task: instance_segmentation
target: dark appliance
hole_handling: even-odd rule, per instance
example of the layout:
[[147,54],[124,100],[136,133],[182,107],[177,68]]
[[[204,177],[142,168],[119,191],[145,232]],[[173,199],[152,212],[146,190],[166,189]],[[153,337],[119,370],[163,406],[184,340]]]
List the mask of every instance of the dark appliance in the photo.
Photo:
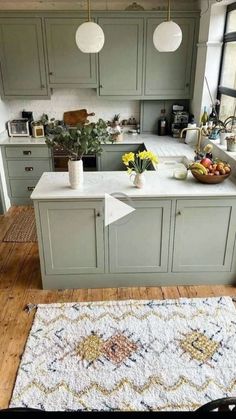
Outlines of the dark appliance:
[[32,128],[31,123],[34,119],[33,118],[33,112],[29,111],[24,111],[23,109],[22,114],[22,118],[24,118],[28,120],[29,124],[29,132],[31,136],[32,134]]
[[180,105],[173,105],[171,116],[171,133],[173,137],[178,138],[180,137],[181,130],[184,128],[187,128],[189,121],[189,114],[188,112],[184,110],[184,106]]
[[[53,149],[53,161],[54,171],[59,172],[64,172],[68,171],[68,162],[69,158],[68,154],[64,148],[59,146],[55,146]],[[97,169],[97,159],[95,154],[87,154],[89,155],[84,155],[82,159],[83,161],[83,165],[84,171],[96,171]]]

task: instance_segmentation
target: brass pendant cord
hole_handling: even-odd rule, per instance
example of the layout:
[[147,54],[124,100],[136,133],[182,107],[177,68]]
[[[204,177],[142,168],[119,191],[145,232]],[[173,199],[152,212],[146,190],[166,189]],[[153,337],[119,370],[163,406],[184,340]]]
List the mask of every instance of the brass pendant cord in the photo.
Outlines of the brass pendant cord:
[[170,18],[170,0],[168,0],[168,8],[167,21],[168,21],[172,20]]
[[87,0],[88,15],[88,22],[92,21],[91,20],[91,13],[90,0]]

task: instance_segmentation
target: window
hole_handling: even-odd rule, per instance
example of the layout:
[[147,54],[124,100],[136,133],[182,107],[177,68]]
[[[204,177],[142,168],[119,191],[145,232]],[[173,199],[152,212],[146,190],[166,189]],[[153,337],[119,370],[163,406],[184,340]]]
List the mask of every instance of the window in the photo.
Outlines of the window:
[[223,120],[229,116],[236,115],[236,2],[228,6],[227,11],[225,30],[223,45],[222,57],[218,95],[221,104],[220,107],[220,119]]

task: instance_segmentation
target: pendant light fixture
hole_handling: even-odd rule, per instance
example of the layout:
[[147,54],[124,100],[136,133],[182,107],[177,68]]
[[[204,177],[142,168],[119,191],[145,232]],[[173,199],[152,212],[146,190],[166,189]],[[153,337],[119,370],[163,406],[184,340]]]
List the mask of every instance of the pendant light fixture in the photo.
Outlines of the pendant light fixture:
[[180,27],[176,23],[171,20],[170,15],[170,0],[168,0],[168,8],[167,21],[163,22],[157,26],[157,27],[154,32],[153,37],[153,42],[156,49],[160,52],[171,52],[176,51],[179,47],[182,41],[182,31]]
[[76,32],[75,38],[77,46],[82,52],[87,53],[98,53],[103,47],[105,40],[104,32],[100,26],[96,23],[91,21],[90,0],[87,0],[88,12],[88,21],[81,24],[78,28]]

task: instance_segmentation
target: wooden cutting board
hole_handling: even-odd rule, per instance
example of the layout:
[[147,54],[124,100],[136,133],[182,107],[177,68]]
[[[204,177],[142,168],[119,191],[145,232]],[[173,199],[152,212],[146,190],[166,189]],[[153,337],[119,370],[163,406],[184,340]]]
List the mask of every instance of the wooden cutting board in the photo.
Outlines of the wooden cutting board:
[[79,109],[81,110],[70,111],[64,112],[63,119],[64,123],[67,125],[71,126],[75,126],[80,123],[84,124],[85,123],[89,122],[89,120],[87,119],[89,116],[93,116],[96,114],[94,113],[88,113],[86,109]]

